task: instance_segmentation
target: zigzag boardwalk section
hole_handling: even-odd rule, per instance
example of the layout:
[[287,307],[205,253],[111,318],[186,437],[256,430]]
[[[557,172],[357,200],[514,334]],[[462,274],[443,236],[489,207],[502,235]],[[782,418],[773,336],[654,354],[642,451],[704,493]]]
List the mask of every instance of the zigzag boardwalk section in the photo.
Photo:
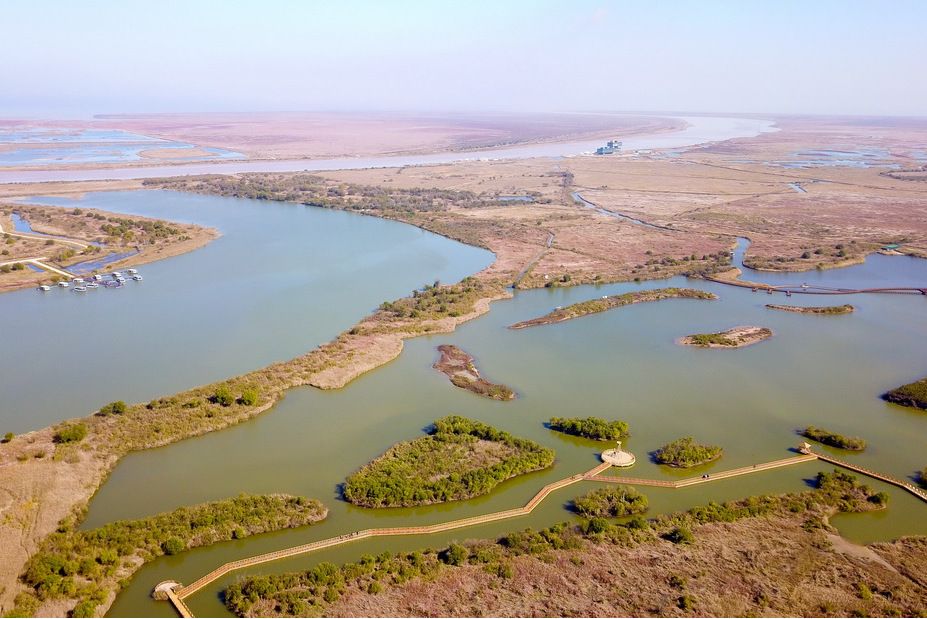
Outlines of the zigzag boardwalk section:
[[[175,597],[180,601],[230,572],[265,563],[295,556],[362,539],[378,536],[429,535],[530,514],[548,495],[564,487],[591,478],[612,466],[607,463],[602,463],[589,471],[553,482],[545,486],[523,507],[426,526],[370,529],[355,532],[323,540],[226,563],[186,586],[174,589],[168,598],[173,602]],[[186,608],[182,609],[175,604],[182,616],[192,616]]]
[[551,483],[545,486],[522,507],[425,526],[367,529],[335,537],[226,563],[184,587],[166,588],[167,598],[174,605],[181,617],[193,617],[192,612],[182,600],[218,579],[234,571],[335,546],[353,541],[380,536],[427,535],[528,515],[550,494],[560,489],[581,481],[587,481],[672,488],[681,488],[817,460],[821,460],[899,487],[927,502],[927,493],[908,482],[810,450],[810,446],[803,445],[799,455],[773,461],[675,481],[626,477],[598,476],[612,466],[605,462],[584,473],[577,474]]
[[812,461],[820,457],[816,454],[802,454],[793,457],[710,474],[706,476],[691,477],[676,481],[658,480],[626,477],[594,476],[588,476],[587,480],[600,482],[672,488],[676,489],[758,472]]
[[882,481],[903,489],[914,495],[923,501],[927,503],[927,493],[913,484],[897,478],[887,475],[823,454],[813,454],[819,459],[830,463]]

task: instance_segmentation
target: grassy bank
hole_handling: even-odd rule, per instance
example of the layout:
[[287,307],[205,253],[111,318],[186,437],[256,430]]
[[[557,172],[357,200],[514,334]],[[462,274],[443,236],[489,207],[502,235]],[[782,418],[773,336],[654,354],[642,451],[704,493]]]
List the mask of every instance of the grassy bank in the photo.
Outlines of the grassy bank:
[[86,617],[97,616],[102,606],[107,606],[130,577],[147,562],[165,554],[174,555],[189,549],[272,531],[312,524],[325,518],[327,510],[319,501],[284,495],[242,495],[232,499],[187,507],[143,519],[118,521],[90,531],[77,530],[74,518],[48,536],[28,562],[21,578],[29,589],[17,595],[15,616],[61,616]]
[[617,295],[606,296],[601,298],[573,304],[563,308],[559,308],[543,316],[510,325],[509,329],[520,329],[556,323],[637,303],[659,301],[667,299],[685,298],[689,299],[710,300],[718,298],[712,293],[686,288],[663,288],[659,289],[633,292]]

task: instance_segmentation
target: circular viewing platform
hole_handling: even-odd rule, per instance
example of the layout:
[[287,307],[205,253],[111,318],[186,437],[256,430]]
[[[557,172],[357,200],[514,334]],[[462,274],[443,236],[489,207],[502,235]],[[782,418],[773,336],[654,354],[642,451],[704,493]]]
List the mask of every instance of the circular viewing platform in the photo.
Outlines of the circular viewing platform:
[[630,467],[635,463],[636,459],[634,455],[619,448],[615,448],[603,451],[600,458],[607,463],[617,467]]

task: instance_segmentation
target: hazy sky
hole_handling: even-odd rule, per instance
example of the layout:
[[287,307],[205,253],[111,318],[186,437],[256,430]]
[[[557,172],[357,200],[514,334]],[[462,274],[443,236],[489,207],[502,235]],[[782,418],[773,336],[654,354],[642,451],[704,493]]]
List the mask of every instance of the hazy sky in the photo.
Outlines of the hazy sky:
[[94,113],[146,111],[371,110],[450,111],[493,110],[534,111],[609,110],[895,114],[927,115],[927,79],[923,76],[927,48],[927,1],[777,0],[760,1],[491,1],[371,2],[106,0],[86,1],[3,0],[0,11],[0,115],[86,115]]

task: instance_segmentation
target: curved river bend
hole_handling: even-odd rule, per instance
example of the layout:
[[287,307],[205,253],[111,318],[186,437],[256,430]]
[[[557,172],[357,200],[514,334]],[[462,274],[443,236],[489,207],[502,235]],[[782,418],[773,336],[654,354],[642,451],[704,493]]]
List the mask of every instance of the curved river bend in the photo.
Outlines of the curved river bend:
[[5,400],[0,408],[0,429],[17,433],[45,426],[62,419],[86,414],[111,400],[146,401],[301,355],[353,325],[383,301],[395,299],[436,279],[451,283],[480,270],[492,262],[493,254],[401,223],[344,212],[274,202],[155,191],[89,193],[83,200],[48,198],[30,201],[65,206],[91,206],[112,211],[195,223],[220,229],[224,236],[193,252],[139,267],[145,279],[116,290],[101,289],[80,294],[58,288],[41,295],[30,289],[0,295],[0,324],[5,325],[0,360],[0,392]]

